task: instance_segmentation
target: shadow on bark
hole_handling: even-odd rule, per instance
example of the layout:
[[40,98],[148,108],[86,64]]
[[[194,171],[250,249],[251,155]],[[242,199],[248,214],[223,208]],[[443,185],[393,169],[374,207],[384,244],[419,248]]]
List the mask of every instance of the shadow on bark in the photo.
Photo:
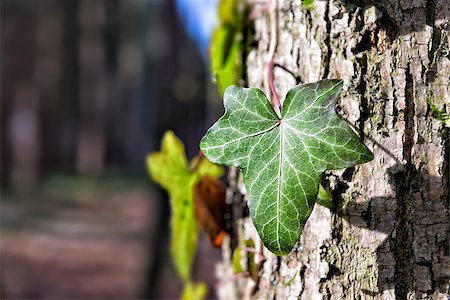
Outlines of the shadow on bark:
[[[449,198],[444,196],[448,194],[448,138],[443,177],[432,176],[424,170],[418,170],[411,164],[397,164],[389,168],[387,172],[392,189],[397,194],[390,197],[374,197],[363,203],[350,203],[346,209],[339,207],[337,214],[352,224],[356,231],[361,230],[370,236],[372,231],[377,231],[372,235],[386,236],[376,248],[376,255],[378,267],[378,291],[362,290],[369,296],[376,296],[387,290],[393,290],[397,299],[406,299],[410,292],[414,291],[428,296],[436,292],[448,293],[448,284],[450,280],[448,275],[449,255],[449,230],[448,214]],[[330,271],[336,275],[342,273],[338,265],[331,264]]]
[[[383,52],[385,47],[389,48],[392,42],[403,36],[407,36],[415,32],[422,32],[426,31],[431,27],[432,38],[428,53],[429,63],[426,73],[427,82],[433,82],[438,75],[435,56],[439,52],[441,38],[448,28],[448,21],[450,18],[450,5],[444,0],[428,0],[424,1],[418,6],[408,2],[385,0],[343,0],[346,12],[357,13],[357,7],[362,9],[358,12],[361,14],[360,25],[356,28],[362,30],[364,23],[363,21],[366,11],[372,7],[375,7],[380,15],[377,19],[375,30],[366,30],[363,34],[361,39],[352,50],[353,54],[362,53],[371,49],[376,49]],[[386,36],[380,40],[380,34],[381,30]],[[365,55],[363,55],[359,60],[365,59]]]

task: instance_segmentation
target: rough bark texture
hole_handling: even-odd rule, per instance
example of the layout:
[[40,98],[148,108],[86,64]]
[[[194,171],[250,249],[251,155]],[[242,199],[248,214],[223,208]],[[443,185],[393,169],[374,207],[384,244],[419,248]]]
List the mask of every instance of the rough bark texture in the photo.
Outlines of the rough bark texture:
[[[278,258],[264,249],[264,260],[257,276],[251,276],[251,270],[230,281],[232,273],[228,252],[218,269],[222,282],[218,293],[224,298],[283,299],[447,299],[450,280],[449,233],[449,130],[440,120],[436,119],[426,100],[447,112],[450,108],[449,91],[450,62],[449,57],[449,28],[450,2],[443,0],[316,1],[307,7],[298,1],[277,1],[277,20],[278,42],[275,54],[275,85],[282,98],[294,84],[311,82],[326,78],[342,78],[346,87],[336,110],[355,127],[376,157],[372,162],[343,171],[326,173],[325,184],[331,188],[336,208],[331,210],[317,205],[305,227],[298,247],[289,256]],[[266,71],[266,58],[270,40],[270,20],[267,13],[262,13],[254,22],[254,47],[247,56],[248,86],[262,88]],[[250,238],[258,240],[250,219],[246,218],[239,224],[240,239]],[[245,194],[244,187],[236,181],[235,170],[230,171],[230,198],[237,202],[236,189]],[[245,259],[240,259],[245,270]]]

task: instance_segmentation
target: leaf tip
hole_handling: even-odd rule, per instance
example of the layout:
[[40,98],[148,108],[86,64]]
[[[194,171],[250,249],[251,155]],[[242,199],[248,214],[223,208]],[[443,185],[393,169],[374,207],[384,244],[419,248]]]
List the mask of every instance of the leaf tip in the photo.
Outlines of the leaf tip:
[[374,158],[374,154],[371,150],[366,147],[367,149],[366,154],[365,152],[365,157],[364,157],[366,160],[366,162],[372,161]]
[[205,135],[204,135],[200,141],[199,146],[201,152],[202,150],[203,155],[211,161],[211,159],[209,157],[209,152],[207,147],[208,141],[208,130]]
[[324,86],[324,87],[329,86],[331,85],[333,88],[333,90],[338,90],[342,89],[344,83],[342,79],[328,79],[320,81]]
[[159,176],[157,175],[158,163],[159,163],[158,158],[162,155],[158,152],[153,152],[146,155],[146,164],[148,173],[150,177],[151,178],[155,181],[157,182],[158,181],[157,177]]
[[271,252],[277,256],[284,256],[289,255],[292,249],[288,251],[284,250],[279,251],[277,250],[273,250],[269,249]]
[[153,162],[153,158],[155,154],[156,153],[149,153],[148,155],[147,153],[145,160],[146,160],[146,164],[149,171],[151,170],[151,167]]
[[362,141],[361,143],[362,148],[360,151],[360,162],[356,163],[359,164],[361,164],[369,162],[373,160],[374,158],[374,154]]
[[299,231],[299,236],[298,236],[294,239],[290,240],[283,238],[279,238],[278,240],[279,244],[275,246],[274,244],[275,244],[273,240],[269,241],[262,239],[263,240],[263,244],[266,246],[269,251],[278,256],[285,256],[290,254],[291,253],[300,237],[300,234],[302,230],[301,228]]
[[161,144],[162,146],[172,141],[174,141],[178,140],[178,139],[172,130],[168,130],[164,133]]

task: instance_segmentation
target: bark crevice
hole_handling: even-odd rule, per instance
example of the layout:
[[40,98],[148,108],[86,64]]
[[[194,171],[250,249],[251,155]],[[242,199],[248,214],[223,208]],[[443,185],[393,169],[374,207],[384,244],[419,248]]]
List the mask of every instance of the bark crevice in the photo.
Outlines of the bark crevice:
[[395,289],[395,294],[398,299],[407,299],[409,294],[413,287],[413,255],[411,248],[413,241],[412,213],[411,200],[412,200],[410,188],[414,174],[414,167],[412,163],[412,150],[414,143],[414,111],[415,109],[412,77],[409,66],[406,70],[406,83],[405,92],[406,108],[404,112],[405,128],[403,147],[403,157],[405,161],[404,169],[398,182],[397,193],[398,202],[397,203],[397,218],[398,222],[395,229],[394,246],[394,254],[396,259],[395,270],[395,276],[396,280]]

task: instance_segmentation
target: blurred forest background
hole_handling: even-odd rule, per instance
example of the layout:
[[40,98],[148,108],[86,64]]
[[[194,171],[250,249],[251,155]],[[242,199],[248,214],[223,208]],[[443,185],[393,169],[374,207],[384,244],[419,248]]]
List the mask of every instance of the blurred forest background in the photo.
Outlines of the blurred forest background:
[[[198,141],[222,110],[220,98],[211,78],[207,52],[209,36],[216,18],[216,1],[173,0],[1,0],[1,58],[1,267],[0,292],[3,299],[177,299],[182,288],[169,260],[168,242],[169,206],[167,195],[148,179],[145,162],[145,155],[159,149],[161,135],[170,128],[185,144],[188,158],[198,153]],[[202,234],[193,278],[209,283],[210,299],[214,294],[214,264],[221,252],[212,248]]]

